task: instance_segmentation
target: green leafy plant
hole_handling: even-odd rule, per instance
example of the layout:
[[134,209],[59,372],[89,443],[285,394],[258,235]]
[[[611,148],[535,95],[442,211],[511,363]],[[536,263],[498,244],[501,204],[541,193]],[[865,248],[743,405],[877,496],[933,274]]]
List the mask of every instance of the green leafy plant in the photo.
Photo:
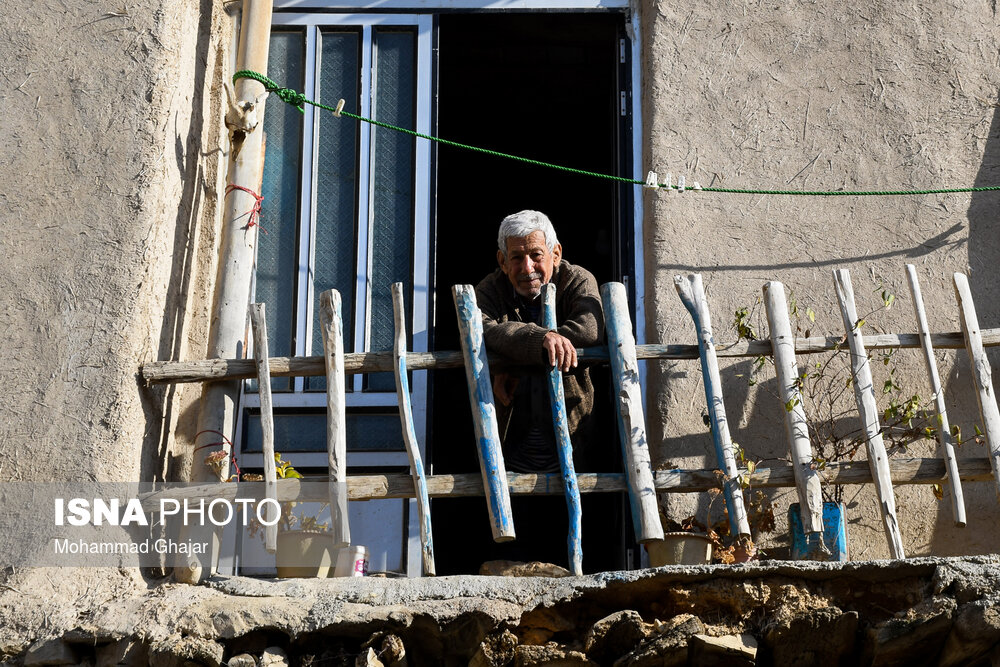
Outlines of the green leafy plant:
[[[295,512],[295,508],[303,504],[296,501],[284,501],[280,503],[281,509],[278,525],[278,531],[300,530],[310,532],[330,532],[330,526],[328,521],[320,522],[319,517],[328,504],[321,503],[318,511],[313,513]],[[276,475],[278,479],[299,479],[303,477],[289,462],[282,459],[279,452],[274,454],[276,469]],[[249,535],[255,538],[258,534],[262,535],[265,527],[252,517],[249,523]]]
[[[802,356],[798,358],[800,374],[796,381],[804,405],[814,456],[812,467],[820,470],[833,462],[852,460],[865,446],[867,438],[858,418],[854,397],[853,374],[846,333],[835,348],[814,362],[816,355]],[[913,443],[926,439],[935,440],[940,423],[934,412],[933,400],[926,400],[918,394],[906,392],[896,362],[897,348],[868,351],[868,362],[875,365],[879,360],[886,376],[877,395],[881,405],[880,431],[888,454],[906,453]],[[759,297],[753,307],[736,309],[733,326],[739,339],[756,340],[761,338]],[[808,338],[817,316],[812,308],[802,308],[794,297],[790,296],[790,310],[796,335]],[[874,314],[893,308],[896,296],[881,284],[873,291],[880,304],[854,322],[853,329],[865,327]],[[773,363],[770,357],[756,357],[750,373],[744,376],[750,386],[757,384],[765,364]],[[844,486],[824,485],[824,500],[843,501]],[[799,398],[784,403],[785,410],[790,411],[799,405]],[[959,429],[955,440],[961,444]],[[940,497],[941,491],[939,487],[934,494]]]
[[[300,530],[312,532],[330,532],[329,521],[321,522],[319,516],[325,508],[327,504],[320,504],[319,510],[313,513],[305,513],[292,511],[302,503],[294,501],[286,501],[279,503],[281,508],[278,525],[278,531]],[[221,481],[228,482],[242,481],[247,482],[263,482],[263,475],[255,473],[241,473],[237,467],[237,473],[225,478],[224,471],[228,469],[229,454],[222,448],[212,452],[206,456],[204,463],[215,472]],[[287,461],[282,459],[280,453],[275,453],[276,478],[281,479],[303,478],[301,474]],[[254,515],[248,520],[249,536],[263,535],[264,527]]]

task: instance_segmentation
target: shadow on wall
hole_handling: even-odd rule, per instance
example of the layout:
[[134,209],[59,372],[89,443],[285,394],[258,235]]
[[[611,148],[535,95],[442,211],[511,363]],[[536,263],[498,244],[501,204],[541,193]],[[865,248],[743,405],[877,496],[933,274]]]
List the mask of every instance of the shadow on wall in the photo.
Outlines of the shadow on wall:
[[[955,267],[968,275],[979,322],[982,328],[1000,328],[1000,302],[998,293],[997,268],[1000,264],[1000,238],[998,232],[1000,213],[1000,191],[973,192],[967,214],[969,227],[968,267]],[[998,548],[994,532],[986,528],[995,524],[1000,514],[995,482],[963,483],[963,491],[969,524],[966,528],[956,528],[953,524],[948,492],[935,524],[929,550],[936,555],[958,555],[995,552]],[[975,426],[981,423],[968,354],[962,349],[953,358],[948,375],[943,381],[950,423],[960,426],[963,438],[971,438]],[[1000,108],[994,114],[984,148],[982,161],[974,185],[980,187],[1000,185]],[[979,458],[987,455],[986,447],[970,440],[956,449],[961,469],[961,458]],[[998,384],[996,374],[1000,361],[1000,348],[988,348],[988,356],[994,372],[994,387]],[[947,302],[955,304],[948,316],[957,331],[959,327],[959,313],[955,297],[949,294]],[[944,284],[953,285],[950,274]]]
[[[929,254],[948,245],[958,245],[965,241],[960,235],[963,225],[956,224],[943,232],[910,247],[886,252],[861,255],[851,257],[833,256],[824,260],[811,260],[778,264],[766,263],[726,264],[707,266],[702,265],[662,264],[657,268],[666,271],[681,271],[698,273],[728,271],[770,271],[780,277],[782,269],[812,269],[824,267],[843,268],[854,263],[870,263],[890,258],[902,258],[904,263],[911,263],[915,259]],[[1000,193],[987,193],[995,200],[1000,200]],[[1000,172],[994,177],[1000,180]]]
[[[203,217],[203,193],[211,188],[203,169],[202,135],[205,124],[204,106],[206,75],[210,70],[223,71],[222,51],[215,52],[216,63],[209,64],[211,31],[213,23],[213,0],[201,0],[199,10],[200,19],[195,47],[198,57],[195,64],[190,106],[191,116],[186,138],[177,132],[175,139],[175,158],[183,186],[177,209],[171,267],[164,309],[164,317],[157,352],[158,360],[178,360],[187,332],[186,306],[197,259],[196,250],[209,244],[197,242],[198,224]],[[140,393],[148,426],[142,447],[140,478],[145,481],[175,481],[181,478],[176,459],[169,456],[169,443],[173,437],[168,428],[173,420],[172,412],[177,385],[143,386],[140,378]]]

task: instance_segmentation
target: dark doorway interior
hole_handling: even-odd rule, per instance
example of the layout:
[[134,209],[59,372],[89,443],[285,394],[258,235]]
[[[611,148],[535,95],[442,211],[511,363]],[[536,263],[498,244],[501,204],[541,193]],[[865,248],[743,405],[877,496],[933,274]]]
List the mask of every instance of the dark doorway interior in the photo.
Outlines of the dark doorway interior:
[[[438,135],[449,139],[543,161],[603,173],[622,173],[619,42],[623,18],[617,14],[527,13],[454,14],[439,16]],[[630,269],[620,248],[632,225],[621,225],[622,193],[615,183],[441,145],[437,157],[435,302],[432,347],[436,350],[459,350],[458,330],[450,287],[459,283],[476,283],[496,267],[496,233],[501,218],[524,208],[544,211],[553,221],[568,261],[590,268],[600,283],[618,279]],[[431,373],[432,406],[428,441],[433,473],[479,472],[463,370]],[[433,513],[438,574],[474,573],[483,561],[498,556],[492,544],[484,499],[435,499]],[[624,568],[622,505],[620,497],[605,494],[584,498],[584,569],[589,572]],[[559,495],[550,502],[514,515],[520,544],[527,550],[522,559],[566,564],[565,539],[549,539],[547,547],[533,541],[532,534],[566,535],[565,503]],[[608,455],[602,471],[612,471],[620,458],[609,402],[606,369],[600,368],[593,380],[605,395],[598,397]]]

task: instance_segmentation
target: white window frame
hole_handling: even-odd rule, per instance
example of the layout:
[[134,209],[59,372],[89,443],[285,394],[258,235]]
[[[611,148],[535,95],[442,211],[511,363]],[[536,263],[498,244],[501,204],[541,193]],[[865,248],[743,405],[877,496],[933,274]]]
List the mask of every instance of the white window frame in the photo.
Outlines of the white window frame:
[[[361,87],[362,93],[360,115],[372,118],[373,29],[387,26],[413,26],[416,30],[416,132],[431,133],[432,16],[427,14],[359,14],[275,13],[272,22],[273,27],[300,26],[305,29],[305,50],[306,72],[304,93],[308,99],[315,99],[315,81],[319,63],[317,49],[320,29],[332,27],[359,27],[362,34]],[[297,311],[295,356],[311,355],[313,336],[320,333],[312,331],[314,297],[312,279],[315,267],[312,250],[315,241],[317,201],[315,191],[316,167],[320,158],[316,146],[320,122],[357,122],[349,119],[335,120],[322,116],[328,113],[306,104],[303,123],[300,203],[300,223],[303,228],[299,235],[297,289],[299,307]],[[413,267],[411,312],[407,313],[412,351],[426,352],[428,342],[431,222],[430,217],[431,175],[429,142],[418,139],[415,143]],[[369,352],[372,254],[369,242],[373,225],[371,181],[374,162],[371,156],[375,126],[362,122],[359,131],[359,204],[356,267],[365,267],[363,272],[356,272],[353,349],[345,352]],[[274,409],[322,408],[326,406],[326,392],[305,392],[305,377],[292,378],[292,391],[271,394]],[[352,376],[353,390],[346,395],[347,408],[383,407],[391,411],[398,408],[396,392],[362,391],[363,375]],[[427,426],[427,371],[413,371],[410,385],[415,432],[425,435]],[[405,451],[381,452],[348,451],[348,466],[407,466],[409,461]],[[287,452],[297,467],[326,467],[326,452]],[[260,409],[259,394],[245,392],[242,404],[244,408]],[[262,454],[244,454],[244,465],[250,468],[263,467]],[[426,438],[418,438],[423,456]],[[237,423],[237,433],[242,433],[242,423]]]

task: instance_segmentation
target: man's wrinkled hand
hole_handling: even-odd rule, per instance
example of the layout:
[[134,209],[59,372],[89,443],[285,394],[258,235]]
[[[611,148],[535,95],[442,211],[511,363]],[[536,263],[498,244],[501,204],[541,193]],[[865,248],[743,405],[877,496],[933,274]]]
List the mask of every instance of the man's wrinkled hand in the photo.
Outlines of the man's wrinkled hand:
[[494,396],[503,406],[509,406],[513,400],[513,396],[518,384],[518,378],[507,373],[497,373],[493,375],[493,390]]
[[549,331],[545,336],[543,340],[543,346],[547,353],[549,365],[558,369],[563,372],[567,372],[577,366],[577,354],[576,349],[569,339],[553,331]]

